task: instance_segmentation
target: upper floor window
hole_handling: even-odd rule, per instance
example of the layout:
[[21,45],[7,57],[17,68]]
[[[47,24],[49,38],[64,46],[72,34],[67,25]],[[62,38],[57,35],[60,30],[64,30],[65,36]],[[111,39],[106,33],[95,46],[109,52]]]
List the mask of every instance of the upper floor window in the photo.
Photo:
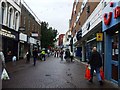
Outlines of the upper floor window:
[[1,10],[2,14],[2,24],[6,23],[4,22],[6,11],[6,5],[3,1],[1,7],[2,5],[2,12]]
[[81,13],[82,13],[85,6],[88,0],[83,0],[81,7]]
[[23,20],[24,28],[26,25],[25,26],[26,23],[26,17],[24,17]]
[[29,18],[28,25],[28,32],[30,29],[30,23],[31,23]]
[[11,27],[12,27],[13,21],[13,8],[9,8],[8,17],[8,26]]
[[15,30],[17,30],[19,26],[18,27],[19,23],[19,15],[18,11],[15,15]]

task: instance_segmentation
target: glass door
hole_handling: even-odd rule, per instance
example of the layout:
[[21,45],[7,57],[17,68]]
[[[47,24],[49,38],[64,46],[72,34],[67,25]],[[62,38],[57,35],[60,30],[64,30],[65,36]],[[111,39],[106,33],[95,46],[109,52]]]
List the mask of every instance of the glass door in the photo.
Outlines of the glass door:
[[112,80],[114,80],[116,82],[118,82],[118,60],[119,48],[118,49],[119,45],[118,40],[119,39],[118,34],[114,34],[112,37],[112,58],[111,67],[112,67],[111,71],[112,69],[111,74],[112,78],[111,76]]

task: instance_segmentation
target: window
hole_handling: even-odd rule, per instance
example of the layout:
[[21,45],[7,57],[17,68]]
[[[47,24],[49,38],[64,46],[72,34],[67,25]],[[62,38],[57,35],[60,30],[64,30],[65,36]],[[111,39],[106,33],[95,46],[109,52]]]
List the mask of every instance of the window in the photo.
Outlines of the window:
[[12,9],[10,9],[9,16],[9,27],[11,27],[11,23],[12,15]]
[[2,14],[2,24],[4,24],[5,23],[4,18],[5,20],[5,15],[6,5],[3,1],[1,7],[2,5],[2,12],[1,10]]
[[85,6],[88,0],[83,0],[83,2],[81,6],[81,11],[80,12],[82,13]]
[[28,27],[28,32],[30,29],[30,20],[29,18]]
[[13,9],[14,8],[10,7],[8,13],[8,25],[11,29],[12,28],[13,22]]
[[19,16],[18,11],[15,15],[15,30],[19,29],[18,28],[19,18],[18,20]]
[[23,22],[25,28],[26,21],[26,18],[25,16]]

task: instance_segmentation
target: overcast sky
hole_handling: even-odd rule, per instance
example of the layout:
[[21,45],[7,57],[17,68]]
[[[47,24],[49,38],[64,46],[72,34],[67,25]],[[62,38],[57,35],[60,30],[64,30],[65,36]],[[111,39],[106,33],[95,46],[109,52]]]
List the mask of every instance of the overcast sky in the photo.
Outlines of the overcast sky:
[[57,29],[60,34],[62,33],[65,34],[65,33],[69,28],[69,19],[71,18],[72,8],[74,0],[24,0],[32,10],[39,18],[41,21],[45,21],[49,23],[49,27],[50,26],[56,29]]

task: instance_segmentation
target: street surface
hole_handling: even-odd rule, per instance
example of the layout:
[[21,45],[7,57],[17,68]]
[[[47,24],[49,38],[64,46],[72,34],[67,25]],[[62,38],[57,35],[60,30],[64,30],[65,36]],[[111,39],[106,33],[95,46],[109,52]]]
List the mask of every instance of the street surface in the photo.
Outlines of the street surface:
[[98,81],[97,80],[96,75],[93,82],[93,84],[89,82],[84,78],[85,70],[85,65],[83,63],[79,62],[76,61],[72,62],[61,61],[60,58],[56,58],[52,56],[51,57],[47,57],[47,59],[46,61],[42,61],[38,60],[36,66],[33,66],[32,58],[31,61],[29,64],[25,64],[25,61],[22,60],[16,63],[16,65],[11,64],[13,63],[8,63],[7,66],[10,78],[10,80],[3,81],[2,87],[5,88],[118,88],[117,86],[105,80],[103,86],[100,86]]

